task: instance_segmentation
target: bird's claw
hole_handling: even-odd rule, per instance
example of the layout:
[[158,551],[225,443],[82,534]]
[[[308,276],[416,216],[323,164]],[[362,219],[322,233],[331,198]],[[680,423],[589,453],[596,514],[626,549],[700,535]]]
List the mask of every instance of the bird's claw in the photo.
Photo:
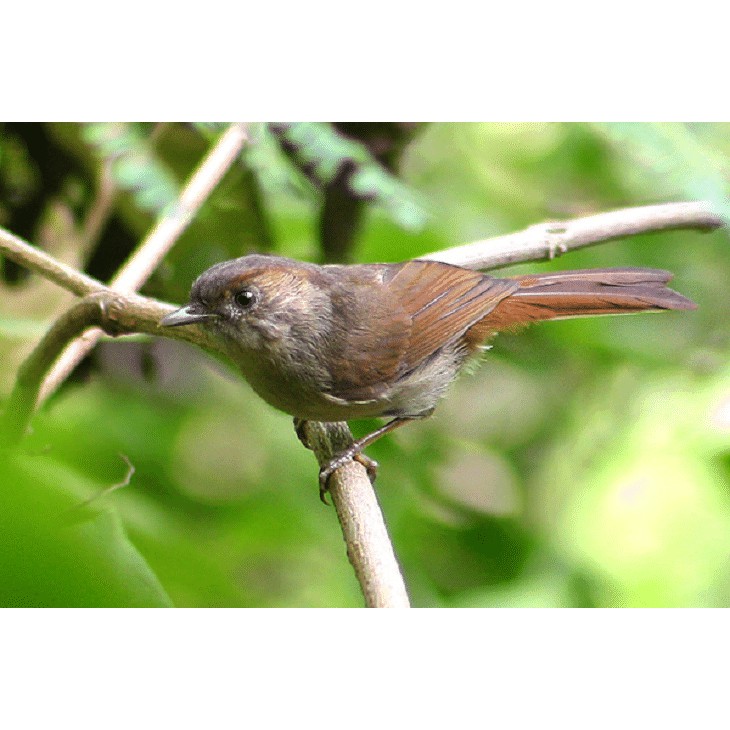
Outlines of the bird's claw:
[[337,459],[334,459],[321,467],[319,474],[319,495],[321,502],[328,506],[331,504],[327,499],[327,494],[329,490],[329,479],[331,476],[344,462],[339,463]]
[[377,461],[367,456],[364,453],[360,452],[353,456],[353,459],[362,465],[366,470],[369,479],[372,485],[374,483],[377,476],[378,467],[379,465]]
[[373,484],[377,475],[378,462],[360,452],[352,454],[346,452],[338,456],[333,457],[331,460],[321,467],[319,474],[319,493],[320,499],[324,504],[329,505],[326,494],[329,490],[329,480],[334,472],[350,460],[356,461],[362,465],[366,470],[370,482]]

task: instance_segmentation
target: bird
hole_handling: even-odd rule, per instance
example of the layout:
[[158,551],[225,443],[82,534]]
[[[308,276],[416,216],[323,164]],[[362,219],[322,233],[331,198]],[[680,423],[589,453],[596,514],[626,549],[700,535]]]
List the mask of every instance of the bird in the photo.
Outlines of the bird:
[[362,462],[374,480],[376,464],[361,452],[374,441],[402,425],[429,417],[466,363],[480,353],[495,334],[544,320],[662,310],[692,310],[696,303],[667,287],[673,275],[665,270],[632,267],[576,270],[503,277],[436,261],[413,259],[398,263],[336,265],[320,265],[273,255],[252,254],[214,265],[199,276],[192,285],[188,304],[162,318],[160,325],[168,327],[199,325],[211,334],[259,396],[270,405],[294,417],[299,434],[304,421],[345,421],[376,417],[392,419],[335,456],[319,470],[320,496],[325,502],[329,476],[352,457]]

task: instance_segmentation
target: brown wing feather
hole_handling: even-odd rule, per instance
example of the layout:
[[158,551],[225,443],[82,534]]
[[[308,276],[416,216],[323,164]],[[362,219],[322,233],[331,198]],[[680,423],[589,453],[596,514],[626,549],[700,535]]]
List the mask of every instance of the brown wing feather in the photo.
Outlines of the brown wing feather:
[[[370,265],[358,267],[361,281],[350,268],[350,290],[333,297],[333,306],[338,310],[338,321],[348,323],[330,345],[332,369],[331,395],[350,401],[364,401],[381,397],[396,380],[416,368],[442,346],[457,339],[495,307],[501,299],[519,288],[519,284],[506,279],[496,279],[480,273],[436,262],[414,260],[399,264]],[[372,289],[374,277],[383,288],[374,295]],[[362,284],[365,288],[358,293],[353,290]],[[372,342],[377,342],[377,350],[373,351]]]
[[411,322],[408,344],[403,357],[402,373],[411,371],[442,346],[459,338],[465,331],[495,308],[500,301],[519,288],[519,284],[508,279],[496,279],[481,273],[436,262],[414,260],[403,264],[392,273],[386,284],[392,293],[392,301],[398,303]]

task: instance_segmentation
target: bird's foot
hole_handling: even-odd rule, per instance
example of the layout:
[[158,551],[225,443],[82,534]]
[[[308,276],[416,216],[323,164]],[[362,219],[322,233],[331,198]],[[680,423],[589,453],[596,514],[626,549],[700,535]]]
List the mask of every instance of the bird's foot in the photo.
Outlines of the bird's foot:
[[[333,457],[321,467],[319,474],[320,498],[323,503],[329,504],[326,495],[329,490],[328,483],[332,474],[349,460],[357,461],[365,468],[371,483],[375,481],[377,474],[378,462],[365,455],[361,450],[365,446],[360,442],[355,442],[347,449]],[[306,428],[307,420],[295,416],[293,420],[296,434],[303,445],[311,451],[312,447],[306,434]]]
[[377,461],[367,456],[364,453],[360,452],[354,455],[353,459],[361,464],[366,470],[369,479],[372,485],[375,482],[379,465]]
[[366,470],[370,482],[374,484],[377,474],[378,462],[372,459],[361,452],[348,449],[343,452],[335,456],[322,466],[319,473],[320,499],[324,504],[329,504],[326,496],[329,489],[329,480],[333,473],[342,466],[351,460],[356,461],[362,465]]

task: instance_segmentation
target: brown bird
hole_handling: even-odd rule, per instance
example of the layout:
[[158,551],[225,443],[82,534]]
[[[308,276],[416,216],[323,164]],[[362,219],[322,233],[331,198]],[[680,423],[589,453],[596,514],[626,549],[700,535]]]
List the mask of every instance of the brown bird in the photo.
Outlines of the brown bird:
[[673,275],[663,270],[636,268],[581,270],[502,278],[434,261],[413,260],[395,264],[337,265],[320,266],[275,256],[251,255],[214,265],[194,281],[189,304],[165,317],[160,324],[172,327],[198,323],[214,334],[258,395],[273,406],[302,420],[339,421],[371,417],[393,417],[390,421],[333,458],[320,472],[321,497],[325,496],[329,476],[351,457],[363,461],[373,478],[375,463],[360,454],[364,448],[386,433],[406,423],[429,416],[467,359],[482,350],[485,342],[499,331],[541,320],[646,311],[695,309],[695,303],[665,286]]

